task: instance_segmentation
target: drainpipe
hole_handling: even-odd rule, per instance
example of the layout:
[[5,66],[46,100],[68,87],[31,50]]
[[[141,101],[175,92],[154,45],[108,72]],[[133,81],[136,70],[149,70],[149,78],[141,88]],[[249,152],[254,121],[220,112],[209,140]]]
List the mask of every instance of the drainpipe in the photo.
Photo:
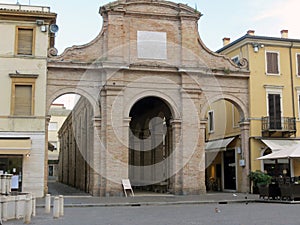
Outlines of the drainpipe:
[[[292,102],[292,107],[293,117],[296,118],[295,113],[295,104],[294,89],[293,69],[292,60],[292,48],[294,44],[293,42],[292,42],[289,48],[290,65],[290,70],[291,86]],[[296,136],[296,135],[297,134],[293,135]]]

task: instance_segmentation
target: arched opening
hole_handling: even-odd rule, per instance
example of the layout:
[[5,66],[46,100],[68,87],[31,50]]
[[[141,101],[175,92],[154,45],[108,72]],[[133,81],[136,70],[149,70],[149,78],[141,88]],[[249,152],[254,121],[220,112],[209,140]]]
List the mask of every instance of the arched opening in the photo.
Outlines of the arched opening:
[[171,164],[167,159],[172,152],[172,130],[171,123],[172,115],[169,106],[161,99],[157,97],[145,97],[134,104],[129,115],[131,118],[129,134],[129,179],[131,180],[132,186],[136,189],[160,192],[168,192],[170,188]]
[[[52,194],[62,194],[66,195],[72,193],[90,192],[90,182],[92,174],[92,169],[89,162],[91,159],[91,154],[93,135],[93,126],[92,119],[94,114],[92,105],[86,97],[72,93],[68,93],[60,96],[53,101],[48,111],[49,120],[48,125],[48,192]],[[61,188],[64,184],[74,188],[67,189]]]
[[239,124],[243,118],[237,105],[229,100],[221,99],[210,104],[206,112],[207,122],[205,137],[206,146],[205,144],[206,168],[206,187],[207,191],[237,191],[241,189],[242,169],[244,165],[242,163],[246,161],[242,150],[241,133],[241,129]]

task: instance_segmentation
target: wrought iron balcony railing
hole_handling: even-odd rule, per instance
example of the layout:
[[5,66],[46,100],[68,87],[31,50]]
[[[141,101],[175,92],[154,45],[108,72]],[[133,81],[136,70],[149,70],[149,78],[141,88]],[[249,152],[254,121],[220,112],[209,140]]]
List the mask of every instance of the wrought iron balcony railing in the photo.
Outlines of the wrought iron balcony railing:
[[296,121],[295,117],[281,117],[277,118],[271,117],[262,117],[262,132],[286,132],[291,134],[296,132]]

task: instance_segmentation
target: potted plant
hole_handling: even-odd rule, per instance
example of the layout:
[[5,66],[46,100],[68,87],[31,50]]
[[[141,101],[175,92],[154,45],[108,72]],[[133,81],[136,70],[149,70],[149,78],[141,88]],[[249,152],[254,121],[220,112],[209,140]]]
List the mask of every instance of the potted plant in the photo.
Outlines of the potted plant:
[[[269,175],[259,170],[255,170],[257,171],[251,171],[249,175],[248,175],[250,179],[253,183],[253,193],[258,194],[266,194],[261,192],[265,192],[264,188],[267,188],[268,186],[271,182],[272,177]],[[259,190],[260,188],[260,191]]]

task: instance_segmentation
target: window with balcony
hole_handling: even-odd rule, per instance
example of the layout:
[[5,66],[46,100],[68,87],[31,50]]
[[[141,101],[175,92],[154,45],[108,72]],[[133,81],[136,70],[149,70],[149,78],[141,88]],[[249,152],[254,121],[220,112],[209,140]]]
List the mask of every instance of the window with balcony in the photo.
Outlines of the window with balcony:
[[33,55],[34,53],[34,34],[35,32],[33,28],[27,27],[17,27],[16,34],[16,54],[19,55]]
[[269,117],[270,125],[269,123],[270,129],[281,129],[281,107],[280,98],[281,98],[280,94],[268,94],[268,107]]
[[296,131],[296,121],[295,117],[283,117],[282,108],[282,90],[283,86],[275,86],[265,85],[265,86],[267,93],[267,116],[262,116],[262,134],[263,136],[274,137],[290,137],[291,135],[295,135]]
[[279,75],[279,53],[277,52],[266,52],[266,73],[269,75]]

